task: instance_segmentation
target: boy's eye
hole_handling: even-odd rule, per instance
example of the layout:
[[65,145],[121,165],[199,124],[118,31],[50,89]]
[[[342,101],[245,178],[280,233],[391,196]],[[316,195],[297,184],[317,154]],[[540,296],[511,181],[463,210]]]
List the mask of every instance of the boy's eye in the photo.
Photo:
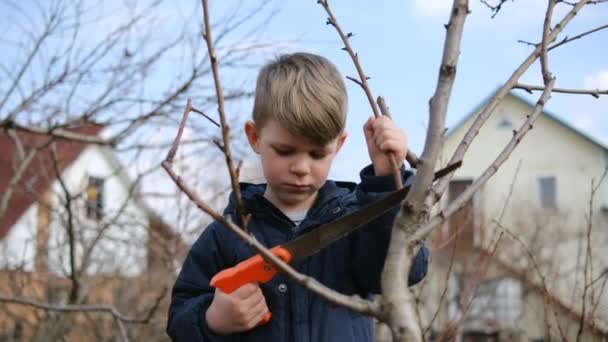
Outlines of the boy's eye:
[[323,152],[311,152],[310,155],[313,159],[323,159],[327,154]]
[[286,149],[281,149],[275,148],[275,151],[278,155],[282,156],[286,156],[291,154],[292,152],[292,150]]

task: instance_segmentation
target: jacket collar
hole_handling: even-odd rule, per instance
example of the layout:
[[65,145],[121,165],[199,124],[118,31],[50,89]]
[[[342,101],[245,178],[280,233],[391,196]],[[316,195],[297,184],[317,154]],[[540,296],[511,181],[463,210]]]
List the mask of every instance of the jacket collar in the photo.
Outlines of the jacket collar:
[[[239,183],[240,191],[245,213],[253,213],[264,214],[268,213],[278,217],[286,218],[284,214],[263,196],[267,183],[256,184],[246,183]],[[309,211],[309,215],[322,216],[323,208],[332,201],[340,197],[340,193],[346,193],[354,190],[356,184],[348,182],[336,182],[327,180],[318,193],[315,202]],[[224,211],[225,216],[227,214],[233,215],[236,208],[235,194],[231,192],[228,205]]]

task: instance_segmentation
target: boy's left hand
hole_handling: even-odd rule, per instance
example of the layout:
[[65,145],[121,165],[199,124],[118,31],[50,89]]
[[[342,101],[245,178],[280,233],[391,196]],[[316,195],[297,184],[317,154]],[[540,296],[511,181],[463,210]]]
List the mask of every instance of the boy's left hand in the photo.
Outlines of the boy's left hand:
[[377,118],[370,117],[363,127],[368,149],[369,155],[374,167],[375,174],[379,176],[387,175],[393,172],[387,153],[391,151],[394,155],[398,165],[400,166],[405,158],[408,150],[407,143],[407,138],[403,130],[397,127],[389,117],[381,116]]

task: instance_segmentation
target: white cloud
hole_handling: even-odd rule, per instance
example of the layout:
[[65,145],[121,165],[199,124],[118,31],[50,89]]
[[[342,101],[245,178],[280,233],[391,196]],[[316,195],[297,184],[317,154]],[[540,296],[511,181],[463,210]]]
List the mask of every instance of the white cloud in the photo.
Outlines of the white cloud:
[[588,89],[601,89],[603,90],[608,89],[608,70],[601,70],[595,74],[589,75],[584,78],[584,87]]
[[434,16],[447,14],[450,9],[453,1],[447,0],[416,0],[414,6],[416,11],[424,15]]

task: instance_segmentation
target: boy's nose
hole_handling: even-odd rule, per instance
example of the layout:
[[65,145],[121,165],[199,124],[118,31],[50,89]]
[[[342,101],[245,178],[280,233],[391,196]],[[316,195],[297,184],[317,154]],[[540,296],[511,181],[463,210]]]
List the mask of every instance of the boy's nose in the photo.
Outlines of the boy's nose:
[[290,166],[290,172],[299,176],[303,176],[309,173],[310,168],[306,160],[300,159],[299,160],[295,160]]

